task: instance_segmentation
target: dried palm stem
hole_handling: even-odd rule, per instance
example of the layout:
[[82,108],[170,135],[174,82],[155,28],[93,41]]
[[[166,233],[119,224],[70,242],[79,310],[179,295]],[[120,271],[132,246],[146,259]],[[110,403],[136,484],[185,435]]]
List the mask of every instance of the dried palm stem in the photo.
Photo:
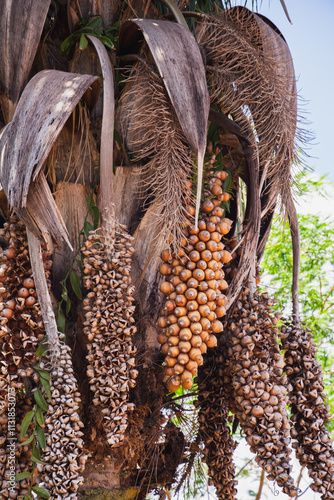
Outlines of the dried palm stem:
[[192,172],[192,165],[190,148],[180,126],[162,81],[157,72],[142,63],[136,65],[127,80],[127,85],[119,103],[118,114],[121,131],[128,147],[134,154],[135,162],[147,160],[142,166],[139,183],[146,199],[153,197],[156,205],[156,231],[159,241],[179,247],[183,236],[182,231],[185,224],[189,224],[189,214],[186,207],[192,200],[192,192],[187,182]]

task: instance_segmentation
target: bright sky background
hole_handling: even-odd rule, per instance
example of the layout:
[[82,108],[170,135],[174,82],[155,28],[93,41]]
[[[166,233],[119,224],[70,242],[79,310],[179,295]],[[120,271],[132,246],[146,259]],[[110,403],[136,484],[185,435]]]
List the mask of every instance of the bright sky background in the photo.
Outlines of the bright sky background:
[[294,61],[296,76],[298,80],[297,86],[299,93],[305,101],[302,114],[310,123],[306,128],[315,134],[314,144],[309,147],[308,154],[313,157],[307,159],[308,166],[313,167],[316,172],[321,175],[328,173],[330,181],[334,182],[334,155],[333,151],[334,141],[333,127],[334,111],[334,29],[333,25],[334,15],[334,0],[284,0],[293,24],[289,23],[285,15],[279,0],[258,0],[259,12],[269,18],[281,31],[289,46]]

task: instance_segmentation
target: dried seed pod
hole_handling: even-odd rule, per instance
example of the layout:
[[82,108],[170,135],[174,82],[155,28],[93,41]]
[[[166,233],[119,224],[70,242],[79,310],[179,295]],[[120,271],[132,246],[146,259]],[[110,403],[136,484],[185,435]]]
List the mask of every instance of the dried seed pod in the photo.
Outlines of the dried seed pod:
[[[114,419],[117,415],[117,410],[114,401],[118,396],[124,406],[128,408],[129,390],[135,383],[130,373],[135,363],[134,355],[136,350],[132,343],[132,336],[136,330],[133,317],[134,308],[132,295],[134,290],[130,278],[132,247],[132,237],[127,234],[124,226],[117,224],[116,229],[116,238],[114,244],[113,256],[110,261],[106,255],[103,231],[92,232],[86,241],[84,249],[85,258],[83,263],[85,272],[84,283],[89,292],[88,296],[91,309],[86,311],[86,319],[84,331],[88,337],[87,373],[90,379],[91,388],[94,394],[93,404],[99,408],[103,417],[103,426],[110,446],[116,445],[123,439],[127,421],[126,410],[123,419]],[[168,337],[168,342],[163,343],[162,350],[166,355],[177,346],[170,347],[169,343],[173,337],[172,333],[178,334],[177,318],[172,314],[175,308],[175,301],[170,299],[166,304],[165,311],[169,315],[162,315],[159,319],[159,326],[164,328],[163,335]],[[175,269],[179,263],[171,261],[171,256],[168,251],[162,253],[162,257],[168,268]],[[174,293],[175,284],[168,283],[162,290],[165,292]],[[100,264],[96,267],[91,267],[88,259],[92,255]],[[100,278],[109,280],[109,286],[100,286]],[[110,391],[109,380],[117,380]],[[125,360],[120,363],[120,359]]]
[[[58,499],[66,497],[73,500],[77,498],[77,489],[83,481],[82,474],[87,457],[83,452],[82,430],[83,424],[79,418],[78,391],[77,384],[73,372],[70,347],[63,344],[61,350],[59,364],[63,368],[53,370],[53,362],[48,355],[44,356],[40,367],[52,373],[51,390],[52,400],[48,404],[48,411],[45,417],[45,426],[44,430],[47,443],[52,443],[52,448],[48,445],[42,455],[42,461],[48,464],[52,464],[52,469],[41,464],[36,464],[41,479],[51,494],[52,498]],[[71,472],[70,482],[63,483],[63,489],[60,494],[58,478],[68,477],[68,471]],[[64,432],[59,432],[60,427]],[[56,469],[57,475],[53,473]]]
[[[224,381],[224,365],[223,356],[215,350],[208,353],[204,366],[199,369],[199,373],[197,379],[199,394],[195,405],[198,409],[199,435],[204,444],[205,453],[204,460],[208,466],[210,479],[209,482],[215,486],[218,500],[235,500],[237,491],[236,488],[237,482],[235,479],[235,466],[233,462],[233,452],[237,445],[230,433],[230,429],[227,423],[229,412],[225,396]],[[223,345],[219,345],[218,350],[223,349]]]
[[334,497],[334,453],[330,435],[324,424],[332,418],[328,412],[328,407],[325,403],[324,387],[320,365],[316,359],[313,338],[309,330],[299,323],[295,324],[291,321],[286,321],[282,327],[280,335],[283,349],[285,350],[285,368],[287,376],[287,386],[292,415],[293,428],[291,433],[296,440],[293,446],[296,450],[296,455],[302,465],[307,467],[313,482],[310,487],[321,494],[323,500],[327,500]]
[[[276,480],[277,484],[282,487],[284,492],[294,497],[297,493],[290,475],[291,467],[289,457],[291,451],[289,447],[290,439],[290,424],[286,410],[287,402],[286,391],[284,385],[285,379],[282,375],[283,370],[275,365],[276,358],[280,351],[277,332],[270,319],[272,317],[271,308],[272,302],[267,294],[260,295],[256,292],[253,297],[249,293],[249,289],[245,288],[240,295],[228,323],[225,327],[228,343],[226,365],[224,369],[225,385],[230,408],[236,415],[251,447],[251,451],[256,453],[256,461],[266,472],[270,472],[270,479]],[[264,392],[254,393],[257,387]],[[253,438],[260,435],[260,439]],[[272,466],[279,463],[279,467]],[[276,394],[271,394],[272,389]]]

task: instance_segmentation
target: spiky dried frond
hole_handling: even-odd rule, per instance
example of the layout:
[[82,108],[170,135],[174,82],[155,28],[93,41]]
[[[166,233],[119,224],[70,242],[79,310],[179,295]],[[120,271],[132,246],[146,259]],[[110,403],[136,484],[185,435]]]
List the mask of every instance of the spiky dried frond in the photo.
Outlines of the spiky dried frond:
[[155,70],[149,68],[144,64],[137,64],[127,80],[127,84],[119,103],[118,112],[118,122],[127,146],[134,154],[134,159],[138,162],[143,161],[139,184],[146,198],[154,198],[156,205],[157,220],[156,227],[156,234],[160,240],[178,247],[183,236],[182,232],[185,224],[189,224],[189,214],[186,206],[192,201],[192,193],[188,179],[192,171],[192,162],[190,149],[169,99],[162,81]]
[[296,89],[294,71],[290,53],[285,40],[259,17],[244,8],[233,8],[218,17],[206,16],[197,28],[198,42],[204,46],[208,60],[208,75],[211,85],[211,94],[212,102],[216,103],[225,114],[231,114],[236,122],[244,128],[246,134],[252,125],[254,143],[257,147],[262,179],[271,191],[270,201],[274,202],[278,194],[282,194],[283,202],[288,197],[291,181],[291,166],[296,157],[295,135],[296,131]]

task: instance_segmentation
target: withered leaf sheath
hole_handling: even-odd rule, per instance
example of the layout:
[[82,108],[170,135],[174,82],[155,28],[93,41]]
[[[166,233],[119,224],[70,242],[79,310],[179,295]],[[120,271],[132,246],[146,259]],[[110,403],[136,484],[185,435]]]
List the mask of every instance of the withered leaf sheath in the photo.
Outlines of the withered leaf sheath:
[[188,223],[189,217],[186,208],[187,200],[192,199],[192,192],[187,182],[192,169],[191,151],[169,99],[163,83],[156,70],[143,64],[138,64],[132,70],[118,105],[117,118],[125,142],[129,150],[134,153],[135,162],[142,162],[142,169],[139,180],[139,185],[144,197],[153,199],[157,204],[156,212],[158,217],[157,231],[158,249],[163,244],[167,245],[171,240],[178,249],[183,236],[184,224]]
[[[197,228],[193,225],[189,225],[183,232],[182,248],[174,251],[167,249],[161,253],[162,263],[160,267],[160,273],[166,277],[166,281],[162,283],[161,288],[167,299],[158,319],[158,326],[161,330],[157,340],[162,345],[161,351],[165,358],[165,372],[168,389],[175,392],[181,384],[186,389],[192,388],[192,379],[197,373],[197,367],[203,364],[203,355],[209,347],[215,347],[217,343],[215,334],[219,334],[223,328],[219,319],[225,315],[225,296],[222,292],[228,287],[224,277],[223,264],[231,259],[229,252],[225,251],[222,237],[230,231],[231,221],[223,218],[224,212],[220,205],[223,200],[229,198],[228,194],[223,192],[221,185],[227,174],[223,171],[209,173],[207,197],[204,202],[201,209],[201,216]],[[193,207],[189,204],[186,209],[192,214]]]
[[210,479],[209,482],[215,486],[218,500],[232,500],[236,498],[236,493],[235,466],[233,462],[233,453],[238,443],[233,440],[228,423],[228,408],[225,396],[224,379],[224,358],[221,352],[220,342],[218,342],[217,350],[209,351],[203,367],[199,371],[197,381],[199,392],[198,399],[194,404],[198,408],[199,432],[205,446],[204,459],[208,466]]
[[245,288],[240,295],[233,312],[224,326],[227,337],[228,343],[225,373],[233,388],[234,406],[231,410],[236,414],[252,452],[256,453],[256,462],[266,471],[268,479],[275,480],[285,493],[293,497],[297,494],[292,477],[290,476],[291,468],[289,456],[291,452],[290,446],[290,424],[286,409],[288,401],[286,393],[286,377],[283,373],[284,364],[278,341],[277,319],[272,313],[273,302],[267,294],[258,295],[257,291],[253,298],[249,293],[249,289]]
[[103,415],[103,424],[109,445],[113,446],[122,441],[127,424],[127,411],[133,409],[133,404],[129,402],[129,389],[135,386],[135,379],[139,373],[134,367],[136,349],[133,345],[131,336],[136,332],[133,316],[134,309],[132,293],[134,289],[131,283],[130,273],[131,267],[131,256],[134,250],[132,246],[133,237],[126,232],[125,226],[116,224],[116,240],[114,244],[114,252],[111,262],[106,256],[102,229],[91,233],[82,250],[85,256],[84,261],[84,284],[89,291],[84,301],[85,318],[84,331],[88,338],[88,363],[87,374],[89,378],[90,388],[93,394],[93,404],[100,409]]
[[325,404],[324,386],[321,371],[321,367],[315,357],[316,352],[312,335],[309,330],[305,328],[299,323],[288,322],[282,326],[280,335],[282,343],[282,347],[285,351],[285,367],[287,379],[288,396],[292,413],[291,419],[293,423],[291,434],[296,441],[292,444],[296,451],[296,455],[301,464],[308,468],[309,475],[313,481],[309,488],[321,494],[323,500],[334,499],[334,453],[330,435],[324,424],[328,422],[331,417],[328,412],[330,406]]

